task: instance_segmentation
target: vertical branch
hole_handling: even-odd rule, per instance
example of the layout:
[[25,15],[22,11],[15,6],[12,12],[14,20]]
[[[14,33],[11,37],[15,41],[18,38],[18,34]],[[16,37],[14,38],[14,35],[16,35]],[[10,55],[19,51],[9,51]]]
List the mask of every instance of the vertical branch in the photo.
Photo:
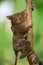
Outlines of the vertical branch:
[[28,30],[27,39],[28,40],[31,42],[31,46],[32,50],[29,52],[30,56],[28,55],[27,57],[28,61],[30,64],[31,65],[39,65],[39,60],[33,48],[33,29],[32,31],[33,27],[32,14],[32,0],[26,0],[26,12],[28,16],[27,17],[27,25],[32,26],[32,28],[30,28],[29,32]]
[[[32,26],[33,26],[32,17],[32,0],[26,0],[26,11],[28,16],[27,17],[27,25]],[[27,38],[31,43],[31,46],[33,46],[33,33],[32,28],[28,31]]]
[[[32,26],[32,28],[30,28],[30,30],[28,32],[27,37],[27,41],[28,39],[31,43],[31,47],[33,48],[33,28],[32,30],[33,27],[32,14],[32,0],[26,0],[26,7],[27,19],[27,25]],[[27,57],[28,61],[30,64],[31,65],[32,63],[32,57],[31,59],[28,55]]]

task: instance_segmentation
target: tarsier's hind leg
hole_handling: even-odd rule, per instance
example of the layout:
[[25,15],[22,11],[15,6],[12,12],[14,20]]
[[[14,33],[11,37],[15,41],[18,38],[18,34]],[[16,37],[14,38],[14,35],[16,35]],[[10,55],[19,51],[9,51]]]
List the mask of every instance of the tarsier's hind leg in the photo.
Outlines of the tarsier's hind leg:
[[31,45],[29,41],[22,40],[19,44],[18,42],[18,46],[16,50],[21,52],[20,59],[21,59],[27,56],[27,55],[31,48],[30,45]]
[[23,49],[25,48],[19,47],[18,47],[18,51],[20,51],[21,52],[20,59],[24,58],[27,54],[27,51]]
[[25,50],[21,53],[20,58],[21,59],[23,58],[26,57],[27,53]]

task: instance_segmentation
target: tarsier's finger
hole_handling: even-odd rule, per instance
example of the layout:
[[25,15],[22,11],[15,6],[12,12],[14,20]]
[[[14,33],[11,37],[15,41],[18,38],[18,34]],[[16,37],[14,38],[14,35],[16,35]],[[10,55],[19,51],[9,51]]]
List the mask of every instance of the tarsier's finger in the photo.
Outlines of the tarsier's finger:
[[34,10],[34,6],[32,6],[32,12]]

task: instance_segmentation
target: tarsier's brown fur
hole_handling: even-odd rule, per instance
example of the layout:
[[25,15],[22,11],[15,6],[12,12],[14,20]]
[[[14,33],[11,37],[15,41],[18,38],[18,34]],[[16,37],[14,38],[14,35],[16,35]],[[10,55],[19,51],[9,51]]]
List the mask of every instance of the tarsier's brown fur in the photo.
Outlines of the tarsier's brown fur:
[[[20,51],[22,53],[20,57],[20,58],[24,58],[31,49],[31,47],[29,46],[31,46],[29,41],[25,40],[26,39],[28,30],[32,27],[30,26],[31,27],[27,26],[26,25],[26,19],[27,15],[25,9],[23,12],[17,13],[11,16],[7,16],[7,18],[11,20],[11,29],[13,33],[13,48],[15,52],[16,57],[15,61],[15,65],[16,65],[17,61],[18,51]],[[28,43],[29,43],[29,44],[28,45]],[[30,48],[29,49],[29,47],[30,47]],[[23,51],[23,49],[24,49],[24,50]]]
[[[27,33],[32,26],[27,26],[26,21],[27,16],[26,11],[25,9],[23,12],[17,13],[13,15],[9,16],[6,17],[11,20],[11,29],[13,33],[13,48],[16,56],[15,61],[15,65],[17,64],[18,51],[19,52],[20,50],[21,54],[20,59],[25,58],[23,57],[28,56],[28,54],[32,49],[30,41],[27,40]],[[33,8],[32,9],[33,11]],[[30,58],[31,60],[31,57]]]

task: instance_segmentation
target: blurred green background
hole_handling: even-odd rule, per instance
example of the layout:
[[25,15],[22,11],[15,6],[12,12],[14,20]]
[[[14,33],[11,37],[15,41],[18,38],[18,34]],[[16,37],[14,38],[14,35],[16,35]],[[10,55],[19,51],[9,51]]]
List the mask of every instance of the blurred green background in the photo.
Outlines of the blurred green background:
[[[5,17],[8,15],[10,15],[16,12],[19,12],[25,9],[26,9],[25,0],[0,0],[0,65],[14,65],[15,55],[14,57],[14,52],[12,46],[12,32],[10,28],[11,26],[10,21]],[[43,0],[33,0],[34,9],[33,14],[32,12],[34,26],[33,27],[33,38],[34,48],[37,54],[41,61],[42,59],[43,61]],[[18,58],[18,65],[28,65],[27,59],[25,58],[21,60]]]

